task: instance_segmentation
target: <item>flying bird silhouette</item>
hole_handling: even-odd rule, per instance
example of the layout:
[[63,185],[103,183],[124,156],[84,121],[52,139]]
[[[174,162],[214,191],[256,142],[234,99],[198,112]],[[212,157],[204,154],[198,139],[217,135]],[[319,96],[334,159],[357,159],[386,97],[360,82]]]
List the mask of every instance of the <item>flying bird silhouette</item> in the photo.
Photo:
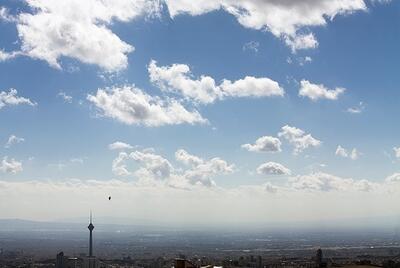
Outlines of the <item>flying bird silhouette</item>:
[[108,200],[111,200],[111,196],[110,197],[109,195]]

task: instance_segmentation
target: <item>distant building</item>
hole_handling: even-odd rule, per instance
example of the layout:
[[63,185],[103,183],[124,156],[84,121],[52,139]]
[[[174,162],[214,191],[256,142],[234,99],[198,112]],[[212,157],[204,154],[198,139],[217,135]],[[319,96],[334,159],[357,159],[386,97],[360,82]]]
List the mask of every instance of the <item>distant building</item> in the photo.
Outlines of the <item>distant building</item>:
[[316,257],[316,263],[317,267],[321,267],[323,256],[322,250],[320,248],[317,250]]
[[60,268],[64,267],[65,263],[64,254],[64,252],[61,252],[57,254],[56,259],[56,268]]
[[56,268],[82,268],[84,267],[82,258],[80,258],[65,256],[63,252],[61,252],[57,254],[56,261]]
[[174,268],[196,268],[198,267],[191,262],[185,259],[177,258],[179,259],[175,259],[175,261]]
[[323,258],[323,254],[321,249],[318,249],[316,255],[315,259],[316,263],[316,267],[320,268],[324,268],[328,266],[328,264]]

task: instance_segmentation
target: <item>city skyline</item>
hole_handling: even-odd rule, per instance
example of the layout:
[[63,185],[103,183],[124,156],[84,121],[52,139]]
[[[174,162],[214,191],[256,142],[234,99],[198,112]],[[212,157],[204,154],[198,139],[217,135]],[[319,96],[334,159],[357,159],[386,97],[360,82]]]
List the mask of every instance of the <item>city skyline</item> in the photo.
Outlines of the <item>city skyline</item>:
[[399,89],[400,2],[395,1],[357,0],[257,1],[204,0],[200,1],[170,0],[67,1],[5,0],[0,5],[0,184],[0,218],[20,218],[45,221],[84,217],[91,208],[101,217],[185,224],[263,223],[270,222],[324,222],[354,219],[358,224],[365,219],[397,218],[400,186],[400,129],[396,120],[399,114]]

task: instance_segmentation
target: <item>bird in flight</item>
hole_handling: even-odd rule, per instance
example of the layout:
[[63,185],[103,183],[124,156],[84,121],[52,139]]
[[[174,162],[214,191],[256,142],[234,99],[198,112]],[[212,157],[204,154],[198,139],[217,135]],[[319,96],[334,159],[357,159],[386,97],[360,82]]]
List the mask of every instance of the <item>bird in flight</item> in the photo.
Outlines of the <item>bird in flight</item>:
[[111,196],[110,197],[109,195],[108,200],[111,200]]

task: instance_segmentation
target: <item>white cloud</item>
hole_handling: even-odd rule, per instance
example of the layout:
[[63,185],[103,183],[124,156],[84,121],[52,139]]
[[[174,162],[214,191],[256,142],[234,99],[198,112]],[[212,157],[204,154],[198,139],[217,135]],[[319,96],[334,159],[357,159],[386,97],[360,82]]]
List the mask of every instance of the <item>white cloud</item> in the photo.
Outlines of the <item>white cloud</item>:
[[127,169],[126,163],[125,163],[128,158],[129,160],[129,156],[128,154],[124,152],[120,152],[117,158],[114,159],[112,163],[112,171],[115,175],[120,176],[126,176],[132,174]]
[[290,175],[291,173],[290,169],[289,169],[281,164],[280,163],[272,162],[268,162],[261,164],[257,169],[257,173],[263,175]]
[[10,22],[14,22],[16,21],[16,17],[10,14],[9,9],[8,9],[5,7],[0,6],[0,21]]
[[265,136],[258,138],[255,143],[256,144],[243,144],[241,147],[249,151],[256,152],[281,152],[281,141],[277,138],[269,136]]
[[350,154],[349,155],[350,159],[355,160],[357,160],[361,154],[357,149],[353,148]]
[[294,54],[297,50],[312,49],[318,47],[318,42],[315,37],[314,34],[310,33],[309,34],[301,35],[297,35],[293,37],[289,36],[285,36],[285,42],[291,49]]
[[184,171],[182,177],[186,180],[193,185],[202,185],[208,187],[215,186],[216,184],[212,178],[214,176],[218,174],[228,174],[233,173],[235,168],[234,165],[230,165],[224,160],[220,158],[216,157],[209,160],[204,160],[196,156],[192,155],[181,149],[177,151],[176,156],[177,160],[187,165],[191,165],[190,169]]
[[340,156],[344,158],[348,158],[352,160],[357,160],[361,154],[356,148],[354,148],[350,151],[346,149],[339,145],[338,146],[336,150],[335,155]]
[[346,89],[342,88],[337,88],[333,90],[327,89],[324,85],[320,84],[313,84],[306,80],[302,80],[301,83],[301,87],[299,91],[299,96],[306,97],[310,98],[312,101],[316,101],[320,99],[337,100],[339,96],[343,94],[344,93]]
[[348,157],[348,153],[346,149],[345,149],[339,145],[336,150],[335,155],[340,156],[345,158]]
[[385,181],[388,183],[396,183],[400,182],[400,173],[395,173],[391,175],[386,178]]
[[339,177],[329,174],[319,172],[308,175],[297,176],[290,179],[290,187],[297,190],[314,191],[321,191],[325,192],[336,191],[359,191],[366,192],[371,191],[379,186],[378,184],[365,180],[356,180],[349,178],[343,178]]
[[12,106],[25,104],[27,105],[34,106],[38,105],[36,103],[27,98],[21,97],[17,95],[18,93],[16,89],[11,89],[13,88],[9,89],[9,92],[3,91],[0,92],[0,109],[4,108],[6,106]]
[[1,50],[0,51],[0,63],[1,61],[5,61],[9,59],[10,59],[11,55],[10,57],[10,54]]
[[157,66],[157,62],[153,60],[149,64],[148,69],[151,82],[159,86],[161,90],[180,94],[187,98],[203,104],[212,103],[217,100],[221,100],[225,97],[261,97],[282,96],[284,95],[284,91],[277,82],[265,77],[259,78],[248,76],[242,79],[233,82],[229,80],[223,80],[221,84],[217,85],[215,81],[212,77],[203,75],[199,78],[194,78],[188,65],[182,64],[174,64],[170,66]]
[[20,55],[22,54],[19,52],[14,51],[12,52],[7,52],[0,49],[0,62],[9,60],[14,58]]
[[234,172],[234,165],[230,165],[225,161],[217,157],[209,160],[205,160],[190,154],[182,149],[175,152],[176,160],[189,167],[186,169],[175,169],[169,161],[161,156],[151,152],[144,152],[136,151],[130,154],[130,157],[143,165],[135,173],[136,177],[138,177],[140,183],[153,183],[156,181],[162,180],[171,187],[188,189],[193,186],[200,186],[211,187],[216,185],[213,179],[214,176],[218,174],[228,174]]
[[195,166],[197,166],[204,163],[204,160],[196,156],[190,154],[184,150],[182,149],[180,149],[175,152],[175,156],[176,160],[186,165]]
[[351,107],[347,109],[347,112],[354,114],[359,114],[363,112],[361,111],[363,110],[359,109],[359,107]]
[[222,93],[216,85],[214,79],[208,76],[201,76],[201,78],[196,80],[192,78],[189,66],[182,64],[175,64],[168,66],[158,67],[156,61],[152,60],[149,65],[148,69],[151,81],[159,86],[163,91],[174,91],[188,98],[193,99],[202,103],[211,103],[222,96]]
[[395,147],[393,148],[396,158],[399,158],[400,160],[400,147]]
[[294,1],[256,0],[200,0],[196,1],[186,0],[165,0],[172,18],[180,14],[200,15],[215,10],[222,9],[235,16],[239,23],[245,27],[258,30],[266,30],[278,37],[283,39],[293,50],[300,49],[314,48],[318,44],[312,33],[303,34],[302,29],[315,26],[324,26],[338,15],[350,14],[356,11],[366,11],[367,7],[364,0],[316,0]]
[[[157,154],[152,150],[135,151],[129,154],[124,152],[120,152],[117,158],[113,162],[113,173],[119,176],[125,176],[133,174],[138,179],[138,183],[142,185],[159,185],[160,183],[175,188],[182,188],[187,189],[193,186],[200,186],[211,187],[217,185],[212,178],[219,174],[228,174],[234,172],[234,165],[229,164],[220,158],[216,157],[209,160],[205,160],[197,156],[189,154],[186,150],[181,149],[176,151],[175,156],[177,161],[188,167],[185,169],[177,169],[165,158]],[[126,161],[132,159],[141,166],[136,171],[132,172],[128,171]]]
[[284,96],[284,90],[280,87],[279,83],[268,78],[262,77],[264,78],[257,78],[250,76],[246,76],[245,78],[233,82],[225,79],[220,86],[224,96],[237,97],[269,97],[276,96],[280,97]]
[[[149,150],[145,150],[141,151],[135,151],[131,153],[121,152],[119,153],[118,157],[113,160],[112,166],[112,170],[115,175],[119,176],[123,176],[134,175],[138,178],[140,183],[152,183],[156,181],[165,181],[169,179],[171,174],[174,170],[172,166],[169,161],[161,156],[156,154]],[[134,172],[128,171],[127,166],[127,160],[133,160],[142,166]]]
[[148,95],[139,89],[133,86],[124,86],[105,89],[98,89],[96,95],[88,95],[87,99],[95,105],[104,116],[112,118],[129,125],[143,125],[153,127],[165,125],[171,125],[187,123],[190,124],[204,124],[208,122],[195,110],[189,111],[180,103],[173,99],[162,99]]
[[109,27],[115,21],[127,22],[145,15],[157,13],[160,7],[157,0],[140,0],[136,1],[126,0],[87,0],[83,1],[77,0],[58,1],[46,0],[25,0],[32,9],[32,13],[21,13],[18,17],[17,28],[22,44],[21,48],[24,54],[30,57],[47,61],[50,65],[56,68],[62,68],[59,61],[61,57],[71,57],[84,63],[97,65],[107,71],[116,71],[126,68],[128,64],[127,54],[133,51],[133,47],[120,39]]
[[168,160],[161,156],[151,152],[147,152],[135,151],[130,154],[129,157],[142,165],[143,167],[136,171],[136,175],[142,180],[144,179],[159,180],[168,180],[171,174],[174,170],[171,164]]
[[12,145],[24,142],[25,140],[24,138],[18,137],[14,135],[11,135],[8,139],[7,144],[6,142],[5,148],[10,148]]
[[278,134],[279,137],[281,137],[285,138],[288,142],[294,146],[294,154],[296,154],[300,153],[306,149],[312,147],[318,147],[320,146],[322,142],[321,141],[314,138],[311,134],[307,134],[302,130],[298,128],[285,125]]
[[244,44],[242,49],[244,50],[242,51],[252,51],[256,53],[260,50],[259,49],[260,43],[256,41],[252,41],[248,42]]
[[69,95],[68,95],[64,92],[59,92],[57,96],[61,97],[64,101],[64,102],[68,103],[72,103],[73,97]]
[[84,63],[97,65],[107,71],[117,71],[126,68],[128,64],[127,55],[134,51],[134,47],[120,39],[111,29],[114,22],[128,22],[146,16],[159,16],[164,1],[172,18],[180,14],[200,15],[215,10],[222,9],[235,16],[240,24],[248,28],[268,31],[285,42],[293,50],[315,48],[318,42],[309,27],[325,25],[338,15],[349,14],[354,12],[368,10],[364,0],[316,0],[294,1],[258,0],[200,0],[196,1],[186,0],[90,0],[83,1],[75,0],[61,1],[41,0],[26,0],[27,4],[31,10],[12,17],[6,8],[0,7],[0,19],[16,23],[19,37],[22,43],[21,54],[48,62],[52,67],[61,68],[60,58],[69,57],[80,61]]
[[108,150],[127,150],[135,148],[131,145],[130,144],[118,141],[115,142],[110,144],[109,144],[108,148],[110,149]]
[[362,113],[365,109],[365,104],[362,102],[361,101],[358,105],[358,106],[348,108],[347,111],[349,113],[354,114],[358,114]]
[[1,172],[15,174],[20,172],[23,170],[21,161],[19,162],[12,158],[9,161],[8,157],[3,157],[3,158],[0,164],[0,170]]

